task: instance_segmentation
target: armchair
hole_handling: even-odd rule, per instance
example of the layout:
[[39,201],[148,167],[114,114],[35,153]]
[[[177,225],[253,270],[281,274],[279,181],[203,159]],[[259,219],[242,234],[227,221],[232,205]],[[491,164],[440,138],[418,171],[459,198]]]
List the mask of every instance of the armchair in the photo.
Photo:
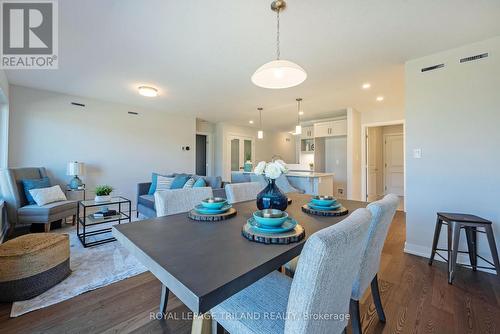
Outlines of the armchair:
[[7,212],[7,216],[11,231],[18,225],[35,224],[44,224],[45,232],[50,232],[50,223],[71,216],[73,217],[73,223],[76,219],[77,202],[68,200],[51,203],[41,206],[29,204],[26,198],[21,180],[26,179],[37,179],[47,177],[46,168],[10,168],[1,171],[0,180],[0,189],[6,204]]

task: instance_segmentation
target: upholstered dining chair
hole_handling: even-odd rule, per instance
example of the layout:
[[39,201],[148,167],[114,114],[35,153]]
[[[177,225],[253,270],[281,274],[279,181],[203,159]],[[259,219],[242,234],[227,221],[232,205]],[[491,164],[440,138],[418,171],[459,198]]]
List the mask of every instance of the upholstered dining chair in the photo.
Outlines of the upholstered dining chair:
[[178,189],[160,191],[156,191],[154,194],[156,211],[157,217],[167,216],[189,211],[192,209],[204,199],[213,196],[213,192],[211,187],[198,187],[200,188]]
[[339,223],[321,230],[311,235],[305,244],[293,280],[287,276],[275,271],[234,295],[214,308],[210,311],[218,332],[222,332],[222,327],[231,333],[292,333],[296,334],[317,333],[342,333],[347,325],[352,284],[359,270],[364,241],[367,235],[371,217],[369,210],[363,208],[355,211],[348,217]]
[[244,182],[246,183],[227,184],[225,187],[227,200],[231,204],[245,201],[254,200],[256,199],[257,195],[264,187],[261,183],[257,182]]
[[378,316],[381,322],[385,322],[385,315],[383,309],[379,291],[377,274],[379,270],[382,249],[399,203],[399,197],[393,194],[388,194],[381,200],[369,204],[367,208],[371,211],[372,217],[368,235],[364,243],[362,259],[359,272],[353,285],[350,304],[352,328],[354,334],[358,334],[362,333],[360,317],[359,301],[367,289],[371,284],[371,290]]

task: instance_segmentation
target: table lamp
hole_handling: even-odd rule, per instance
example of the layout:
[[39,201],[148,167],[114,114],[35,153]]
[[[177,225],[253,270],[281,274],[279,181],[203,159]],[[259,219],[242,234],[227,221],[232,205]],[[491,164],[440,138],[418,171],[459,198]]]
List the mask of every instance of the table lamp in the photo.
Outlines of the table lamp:
[[84,174],[84,163],[78,162],[74,161],[76,162],[69,162],[67,166],[67,175],[75,177],[70,181],[69,186],[73,190],[81,188],[83,186],[83,182],[81,180],[78,176]]

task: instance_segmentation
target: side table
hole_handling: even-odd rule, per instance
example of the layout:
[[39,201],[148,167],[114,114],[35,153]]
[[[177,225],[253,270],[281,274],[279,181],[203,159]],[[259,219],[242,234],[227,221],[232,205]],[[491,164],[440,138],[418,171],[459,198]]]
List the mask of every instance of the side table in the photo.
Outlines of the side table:
[[[131,222],[131,202],[129,199],[119,196],[115,197],[112,197],[110,201],[102,202],[97,202],[94,200],[84,200],[78,202],[77,211],[77,234],[79,239],[84,247],[89,247],[109,242],[115,241],[115,237],[109,237],[101,239],[96,239],[95,236],[103,234],[110,233],[112,229],[109,225],[111,223],[115,223],[119,224],[123,221]],[[118,211],[116,215],[104,218],[95,218],[91,210],[100,207],[112,207]],[[95,228],[103,224],[109,224],[104,228]]]

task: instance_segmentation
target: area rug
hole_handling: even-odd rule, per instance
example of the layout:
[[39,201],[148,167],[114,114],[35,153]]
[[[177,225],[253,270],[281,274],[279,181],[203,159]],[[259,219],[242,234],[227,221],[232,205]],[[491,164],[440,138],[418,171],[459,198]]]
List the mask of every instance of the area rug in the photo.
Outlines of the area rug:
[[80,242],[76,234],[76,228],[72,226],[53,231],[56,233],[67,233],[70,237],[70,265],[72,272],[70,276],[60,283],[44,293],[32,299],[13,303],[10,316],[14,317],[61,302],[81,294],[145,272],[147,269],[140,263],[124,248],[116,241],[88,248],[84,248]]

